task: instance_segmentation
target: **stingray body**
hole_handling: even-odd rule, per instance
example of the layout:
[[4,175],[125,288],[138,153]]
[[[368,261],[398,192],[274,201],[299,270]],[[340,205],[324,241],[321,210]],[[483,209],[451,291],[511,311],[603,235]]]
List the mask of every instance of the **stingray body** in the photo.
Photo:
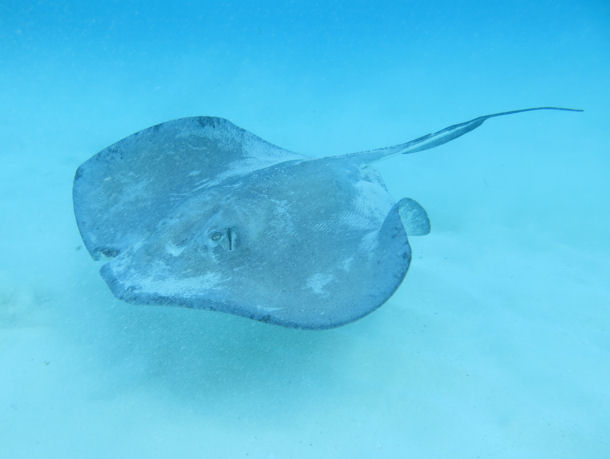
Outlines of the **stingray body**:
[[94,259],[106,259],[100,271],[115,296],[131,303],[170,305],[222,311],[290,327],[305,328],[332,328],[358,319],[385,303],[404,279],[412,255],[407,235],[425,235],[431,230],[424,208],[408,197],[395,203],[371,163],[390,155],[411,153],[441,145],[472,130],[491,117],[531,110],[549,109],[570,110],[552,107],[541,107],[483,116],[395,146],[351,154],[311,159],[271,144],[219,117],[191,117],[163,123],[132,135],[99,152],[79,167],[74,180],[73,196],[76,220],[85,245]]

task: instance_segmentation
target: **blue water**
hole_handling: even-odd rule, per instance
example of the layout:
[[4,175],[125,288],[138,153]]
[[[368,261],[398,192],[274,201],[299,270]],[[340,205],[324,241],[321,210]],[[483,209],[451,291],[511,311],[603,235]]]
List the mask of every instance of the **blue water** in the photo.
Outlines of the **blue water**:
[[[610,449],[610,3],[601,1],[273,2],[31,2],[0,0],[0,458],[129,458],[140,457],[371,458],[608,458]],[[74,170],[94,153],[125,136],[156,123],[191,115],[219,115],[284,148],[311,155],[343,153],[398,143],[482,114],[539,105],[558,105],[585,109],[585,113],[535,112],[492,120],[467,136],[431,151],[384,161],[378,165],[394,198],[415,197],[431,214],[432,234],[412,240],[414,260],[402,286],[383,308],[352,324],[325,332],[292,330],[214,312],[129,305],[113,298],[81,242],[72,212],[71,189]]]

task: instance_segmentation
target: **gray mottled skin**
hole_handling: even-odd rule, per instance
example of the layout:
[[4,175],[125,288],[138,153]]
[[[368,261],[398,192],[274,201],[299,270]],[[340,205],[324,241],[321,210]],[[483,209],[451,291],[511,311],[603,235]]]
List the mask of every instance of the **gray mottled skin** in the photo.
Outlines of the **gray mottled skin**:
[[302,328],[331,328],[357,319],[379,307],[392,295],[406,274],[412,256],[406,234],[421,235],[429,233],[430,225],[424,209],[408,197],[395,204],[371,162],[393,154],[409,153],[437,146],[472,130],[494,114],[461,123],[401,145],[347,155],[313,159],[281,149],[220,118],[201,117],[187,118],[163,123],[130,136],[96,154],[77,169],[73,191],[75,215],[85,245],[94,258],[107,257],[100,273],[118,298],[135,303],[173,305],[223,311],[286,326]]

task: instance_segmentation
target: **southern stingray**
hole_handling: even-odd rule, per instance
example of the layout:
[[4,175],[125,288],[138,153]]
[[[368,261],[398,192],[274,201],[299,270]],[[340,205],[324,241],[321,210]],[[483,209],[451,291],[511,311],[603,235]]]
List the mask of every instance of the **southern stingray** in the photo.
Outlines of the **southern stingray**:
[[74,178],[73,197],[76,220],[84,243],[93,259],[106,259],[100,272],[115,296],[130,303],[171,305],[222,311],[290,327],[315,329],[335,327],[365,316],[388,300],[403,280],[412,258],[407,235],[425,235],[431,230],[427,214],[417,202],[407,197],[395,203],[371,163],[391,155],[414,153],[444,144],[474,129],[491,117],[541,109],[572,110],[554,107],[539,107],[481,116],[398,145],[351,154],[311,158],[279,148],[219,117],[190,117],[162,123],[129,136],[97,153],[79,167]]

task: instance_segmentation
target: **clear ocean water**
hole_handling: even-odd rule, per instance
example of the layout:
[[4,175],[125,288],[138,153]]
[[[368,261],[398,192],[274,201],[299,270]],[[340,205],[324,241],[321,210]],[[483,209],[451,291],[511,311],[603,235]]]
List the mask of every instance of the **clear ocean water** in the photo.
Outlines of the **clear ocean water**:
[[[0,1],[0,458],[609,458],[610,449],[610,4],[606,1],[330,1],[156,2]],[[70,195],[75,169],[97,151],[138,130],[170,119],[195,115],[219,115],[284,148],[317,157],[395,144],[482,114],[541,105],[557,105],[584,109],[584,113],[536,112],[491,120],[475,132],[435,149],[378,163],[391,195],[415,198],[429,211],[433,233],[412,240],[413,260],[403,285],[382,308],[355,323],[326,331],[293,330],[214,312],[124,304],[113,297],[83,246],[75,222]]]

